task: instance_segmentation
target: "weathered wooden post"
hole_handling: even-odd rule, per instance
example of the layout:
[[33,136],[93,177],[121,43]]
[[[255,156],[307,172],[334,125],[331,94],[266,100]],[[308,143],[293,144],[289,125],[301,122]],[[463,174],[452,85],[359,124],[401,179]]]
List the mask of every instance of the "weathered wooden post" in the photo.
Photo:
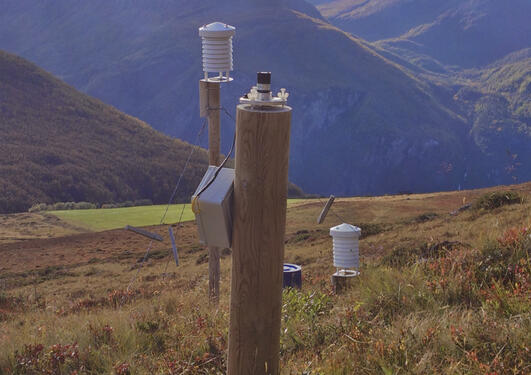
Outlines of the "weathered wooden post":
[[[209,155],[209,165],[219,166],[220,160],[220,82],[212,82],[204,79],[200,81],[200,95],[204,99],[199,101],[206,104],[202,107],[202,115],[207,117],[208,123]],[[209,246],[208,250],[209,260],[209,298],[211,302],[217,303],[219,299],[220,267],[220,248]]]
[[[209,165],[219,166],[220,162],[220,82],[228,82],[231,80],[229,73],[232,68],[232,37],[235,32],[235,28],[229,25],[219,22],[215,22],[199,28],[199,34],[202,38],[203,62],[204,79],[200,80],[199,86],[200,98],[200,115],[208,118],[209,148]],[[209,298],[211,302],[217,303],[219,299],[220,267],[220,248],[210,246],[208,249],[209,255]],[[219,73],[218,76],[211,77],[207,76],[209,72]]]
[[237,105],[235,170],[233,220],[233,256],[231,290],[228,371],[228,375],[246,375],[279,374],[280,333],[282,298],[282,287],[287,190],[291,108],[285,105],[287,95],[283,89],[279,97],[272,98],[270,90],[271,73],[258,73],[258,86],[242,99],[243,104]]

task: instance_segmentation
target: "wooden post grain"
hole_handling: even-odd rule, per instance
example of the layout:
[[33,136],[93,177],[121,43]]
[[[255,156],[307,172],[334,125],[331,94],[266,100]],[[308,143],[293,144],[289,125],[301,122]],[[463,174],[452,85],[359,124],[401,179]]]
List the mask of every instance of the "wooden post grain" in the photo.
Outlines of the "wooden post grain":
[[237,110],[235,171],[233,219],[233,257],[231,288],[228,370],[228,375],[242,375],[247,374],[260,375],[279,374],[280,329],[282,298],[282,280],[285,230],[291,108],[287,106],[258,110],[246,105],[238,105]]
[[208,122],[209,144],[209,164],[212,165],[218,166],[220,162],[220,90],[220,83],[216,82],[207,82],[208,102]]
[[[220,83],[200,80],[200,116],[207,116],[208,122],[209,150],[209,165],[219,166],[220,162]],[[216,247],[208,247],[209,259],[209,298],[211,302],[216,303],[219,301],[220,267],[220,249]]]

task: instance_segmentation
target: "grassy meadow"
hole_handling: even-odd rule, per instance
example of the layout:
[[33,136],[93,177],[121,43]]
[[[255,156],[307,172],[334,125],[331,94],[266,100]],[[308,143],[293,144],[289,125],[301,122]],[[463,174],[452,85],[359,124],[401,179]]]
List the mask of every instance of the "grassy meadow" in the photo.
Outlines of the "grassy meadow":
[[[61,219],[67,223],[94,231],[101,231],[122,228],[127,225],[138,226],[149,226],[158,225],[166,209],[167,205],[153,205],[146,206],[115,208],[75,210],[70,210],[48,211],[48,213]],[[182,212],[182,222],[194,220],[194,215],[189,204],[174,204],[169,207],[163,224],[173,224],[178,222]],[[304,199],[288,199],[288,205],[292,205],[304,201]]]
[[[285,290],[283,296],[281,347],[281,374],[527,374],[531,372],[530,253],[531,247],[531,183],[503,188],[503,193],[495,195],[489,190],[378,197],[338,199],[323,225],[315,224],[322,205],[313,199],[289,205],[287,218],[285,260],[303,266],[303,290]],[[0,374],[225,374],[228,337],[230,280],[230,250],[222,251],[221,299],[218,307],[208,304],[208,261],[206,249],[199,245],[194,222],[176,226],[181,265],[177,268],[172,260],[167,241],[154,248],[144,267],[139,270],[139,260],[143,257],[147,241],[133,242],[121,231],[85,234],[68,238],[71,245],[82,242],[83,251],[102,255],[82,258],[67,245],[59,249],[55,241],[38,242],[44,251],[64,260],[63,266],[46,265],[44,257],[38,270],[7,260],[0,246],[0,264],[7,264],[0,272]],[[330,227],[341,222],[335,214],[362,228],[360,275],[349,291],[341,295],[333,295],[329,277],[333,272]],[[449,213],[468,203],[473,206],[454,215]],[[164,234],[168,226],[156,226],[149,229]]]
[[[69,223],[83,227],[93,231],[101,231],[122,228],[127,225],[138,226],[151,226],[159,224],[163,215],[166,210],[167,205],[153,205],[149,206],[144,206],[117,208],[74,210],[49,211],[47,212]],[[194,219],[194,215],[189,204],[172,204],[168,209],[164,224],[172,224],[178,222],[182,211],[182,221],[189,221]]]

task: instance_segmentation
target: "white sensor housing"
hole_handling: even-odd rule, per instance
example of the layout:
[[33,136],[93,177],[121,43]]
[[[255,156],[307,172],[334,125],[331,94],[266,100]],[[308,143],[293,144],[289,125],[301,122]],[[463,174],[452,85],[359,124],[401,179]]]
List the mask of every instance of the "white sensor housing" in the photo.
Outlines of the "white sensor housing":
[[[202,39],[202,56],[204,79],[208,81],[223,82],[227,82],[231,80],[229,72],[233,70],[232,47],[232,38],[235,33],[235,27],[219,22],[214,22],[199,28],[199,34]],[[209,77],[209,73],[217,73],[217,76]]]
[[361,233],[361,229],[349,224],[343,223],[343,224],[330,228],[330,234],[333,238],[333,253],[334,267],[344,269],[354,268],[354,269],[359,270],[359,246],[358,244]]

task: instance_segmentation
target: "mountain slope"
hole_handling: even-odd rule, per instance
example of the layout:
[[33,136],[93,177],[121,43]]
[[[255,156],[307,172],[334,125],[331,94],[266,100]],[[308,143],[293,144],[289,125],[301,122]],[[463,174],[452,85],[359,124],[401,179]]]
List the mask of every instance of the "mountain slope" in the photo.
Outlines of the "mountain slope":
[[430,22],[442,13],[459,4],[460,0],[438,0],[426,1],[416,0],[412,1],[408,0],[336,0],[318,5],[318,9],[324,17],[337,26],[369,41],[376,41],[400,36],[416,26]]
[[[182,0],[170,2],[139,0],[128,2],[96,0],[89,2],[74,0],[43,1],[36,4],[27,0],[6,0],[0,13],[0,46],[19,53],[45,67],[76,87],[152,124],[156,129],[192,141],[198,119],[197,81],[202,75],[198,26],[218,19],[236,26],[234,82],[222,86],[222,105],[233,113],[237,99],[255,83],[255,71],[272,70],[274,90],[285,86],[291,94],[289,102],[294,108],[292,129],[290,178],[307,192],[345,194],[367,194],[454,189],[465,184],[463,176],[475,175],[466,181],[468,187],[500,184],[511,180],[485,159],[469,134],[472,126],[452,99],[453,92],[414,76],[402,66],[380,55],[364,42],[326,23],[311,5],[301,0],[248,2],[242,0],[186,2]],[[227,150],[234,130],[232,121],[222,117],[222,147]]]
[[449,100],[444,103],[465,119],[472,140],[469,152],[464,155],[468,160],[466,164],[470,166],[491,165],[488,169],[468,168],[463,175],[463,186],[469,186],[470,179],[478,181],[483,173],[496,180],[510,177],[516,181],[525,181],[531,177],[531,165],[526,161],[531,159],[531,93],[528,88],[531,77],[530,47],[531,43],[531,25],[526,18],[531,11],[531,2],[517,1],[511,3],[486,0],[447,1],[397,0],[339,0],[318,6],[323,15],[335,24],[374,42],[366,45],[409,70],[415,76],[434,83]]
[[[181,141],[172,139],[157,132],[144,123],[79,92],[32,64],[11,54],[0,51],[0,163],[0,213],[22,211],[37,202],[84,201],[100,203],[148,198],[158,203],[167,202],[181,169],[192,146]],[[200,148],[195,152],[189,169],[178,193],[178,199],[185,199],[198,182],[207,164],[207,154]]]
[[504,57],[508,54],[531,46],[531,24],[528,19],[531,12],[531,2],[524,0],[516,0],[509,2],[494,0],[437,0],[433,1],[413,0],[373,0],[369,1],[351,0],[338,0],[319,7],[324,16],[332,22],[345,30],[372,41],[379,41],[380,45],[399,54],[412,57],[418,60],[433,58],[444,65],[468,68],[484,66]]
[[515,181],[524,181],[530,177],[531,166],[529,162],[531,158],[531,55],[529,50],[513,54],[481,70],[470,70],[462,73],[458,76],[473,83],[463,87],[454,96],[462,102],[467,110],[472,126],[471,133],[477,146],[481,149],[483,154],[489,156],[494,164],[504,160],[506,164],[506,173],[511,175]]

